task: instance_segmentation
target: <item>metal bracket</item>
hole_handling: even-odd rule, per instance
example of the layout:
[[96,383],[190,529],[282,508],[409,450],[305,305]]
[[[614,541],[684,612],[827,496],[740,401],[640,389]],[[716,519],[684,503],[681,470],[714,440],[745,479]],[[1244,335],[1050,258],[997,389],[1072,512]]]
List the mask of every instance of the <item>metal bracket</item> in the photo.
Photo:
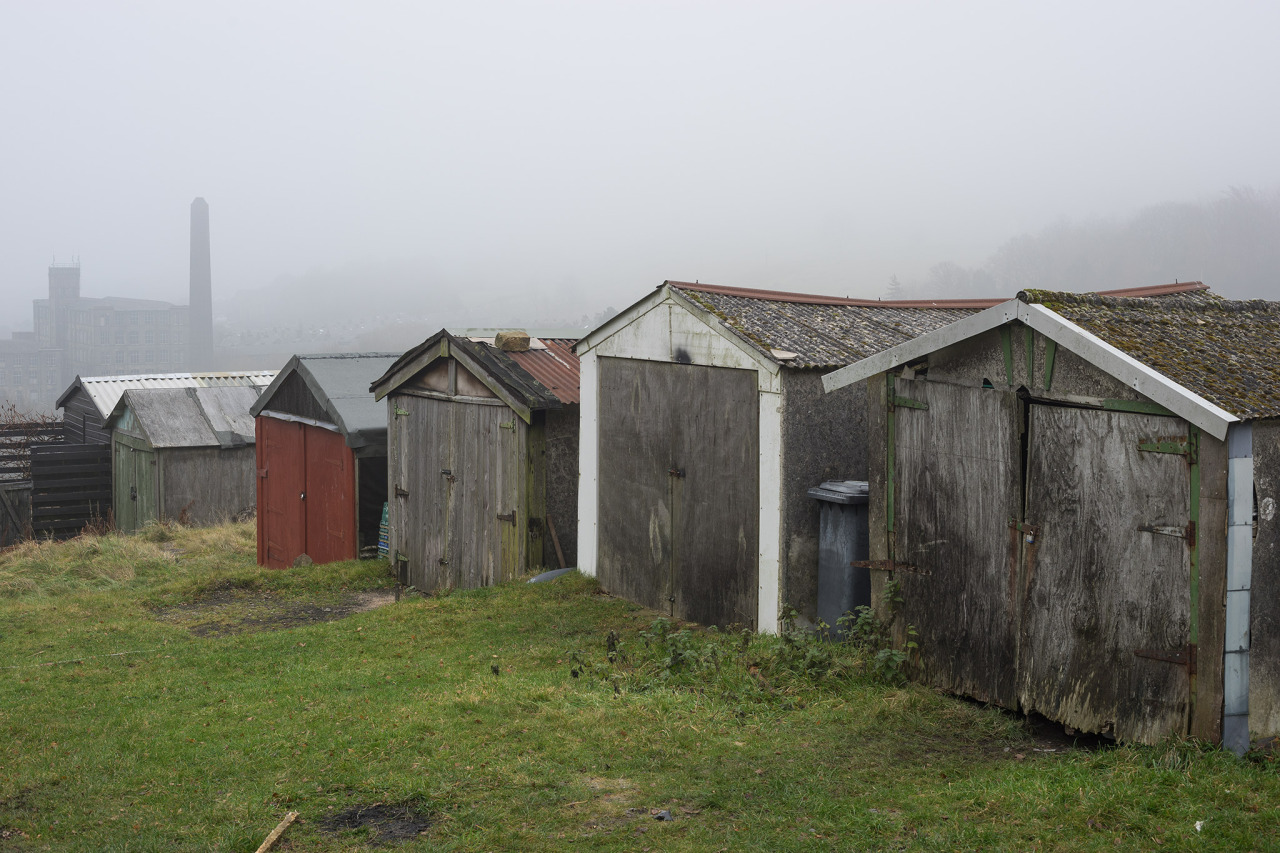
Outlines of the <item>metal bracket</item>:
[[515,424],[514,420],[506,422],[502,422],[498,425],[501,429],[514,430],[515,428]]
[[1185,648],[1174,651],[1169,651],[1153,649],[1143,649],[1135,650],[1133,654],[1137,657],[1171,663],[1178,665],[1187,666],[1190,674],[1196,674],[1197,654],[1197,646],[1189,643]]
[[909,398],[894,395],[890,404],[891,409],[898,407],[902,407],[923,410],[929,410],[929,404]]
[[1185,527],[1154,525],[1140,525],[1136,529],[1141,532],[1146,532],[1154,534],[1171,536],[1184,539],[1191,540],[1194,534],[1190,525]]
[[408,497],[410,492],[397,484],[395,487],[395,495],[398,497]]
[[668,472],[670,476],[678,478],[685,478],[685,470],[673,467]]
[[394,415],[398,417],[399,416],[409,416],[410,412],[398,406],[394,406]]
[[516,521],[515,512],[514,510],[504,514],[496,514],[496,520],[507,522],[515,525]]
[[1190,444],[1187,436],[1162,436],[1153,438],[1140,440],[1137,448],[1141,451],[1185,455],[1190,455]]
[[876,560],[874,561],[854,561],[849,564],[855,568],[865,568],[871,570],[892,572],[899,571],[923,575],[932,575],[932,570],[922,569],[912,564],[896,562],[892,560]]

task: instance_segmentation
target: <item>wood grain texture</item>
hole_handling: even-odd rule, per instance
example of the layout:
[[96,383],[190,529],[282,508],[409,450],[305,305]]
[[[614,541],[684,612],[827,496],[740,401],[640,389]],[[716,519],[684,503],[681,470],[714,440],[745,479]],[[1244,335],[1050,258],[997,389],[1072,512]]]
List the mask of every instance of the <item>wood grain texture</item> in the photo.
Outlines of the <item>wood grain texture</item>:
[[755,626],[758,582],[759,443],[757,375],[754,371],[607,358],[600,359],[600,506],[598,576],[609,591],[657,610],[705,624]]
[[1016,395],[1007,392],[896,378],[897,395],[925,403],[929,409],[895,407],[895,467],[896,471],[894,561],[912,565],[917,570],[895,572],[903,600],[896,625],[900,634],[905,624],[917,627],[922,677],[932,684],[985,701],[1015,708],[1016,566],[1016,537],[1008,522],[1020,515],[1020,422]]
[[1280,609],[1275,603],[1280,600],[1280,513],[1275,509],[1280,497],[1280,420],[1268,419],[1255,422],[1253,430],[1254,477],[1258,515],[1253,550],[1250,626],[1249,721],[1250,731],[1254,738],[1280,736]]
[[1190,551],[1185,538],[1139,531],[1139,525],[1185,527],[1190,520],[1189,470],[1186,456],[1138,450],[1139,441],[1159,436],[1187,436],[1187,424],[1173,418],[1035,405],[1031,406],[1026,519],[1039,530],[1025,554],[1025,603],[1019,663],[1019,697],[1022,707],[1087,732],[1112,732],[1123,741],[1152,742],[1170,733],[1185,734],[1188,724],[1188,672],[1185,666],[1135,655],[1135,651],[1179,652],[1189,642]]

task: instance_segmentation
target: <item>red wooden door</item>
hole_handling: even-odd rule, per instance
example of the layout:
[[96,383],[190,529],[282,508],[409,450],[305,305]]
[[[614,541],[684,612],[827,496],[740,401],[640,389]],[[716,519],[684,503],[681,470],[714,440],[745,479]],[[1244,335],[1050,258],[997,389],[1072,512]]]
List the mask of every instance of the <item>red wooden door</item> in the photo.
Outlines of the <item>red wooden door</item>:
[[353,559],[357,557],[355,497],[354,455],[340,434],[322,428],[307,426],[305,430],[305,510],[304,515],[306,552],[315,563],[323,563]]
[[257,493],[258,521],[258,563],[275,569],[290,567],[297,556],[306,551],[303,496],[306,487],[303,425],[268,417],[257,417],[256,423]]

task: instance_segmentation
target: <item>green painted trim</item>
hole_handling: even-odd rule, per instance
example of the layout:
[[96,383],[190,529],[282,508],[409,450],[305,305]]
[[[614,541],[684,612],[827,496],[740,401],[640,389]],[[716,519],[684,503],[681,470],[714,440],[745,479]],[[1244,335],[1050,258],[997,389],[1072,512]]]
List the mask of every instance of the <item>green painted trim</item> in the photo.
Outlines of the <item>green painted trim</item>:
[[1029,326],[1025,326],[1025,353],[1027,384],[1028,387],[1033,387],[1034,381],[1034,330]]
[[1057,342],[1051,339],[1046,339],[1045,350],[1044,379],[1044,390],[1048,392],[1051,388],[1055,361]]
[[1011,335],[1011,329],[1007,324],[999,328],[1004,358],[1007,386],[1012,387],[1014,383],[1013,372],[1013,361]]
[[928,404],[923,402],[914,400],[910,398],[902,397],[894,395],[893,399],[893,405],[895,408],[900,406],[903,407],[924,410],[928,410]]
[[1160,405],[1153,402],[1145,401],[1107,399],[1102,401],[1103,410],[1177,417],[1174,413]]
[[[1188,424],[1189,432],[1188,436],[1190,471],[1190,518],[1191,528],[1194,534],[1189,556],[1190,568],[1190,591],[1189,642],[1191,646],[1198,647],[1199,600],[1200,526],[1200,479],[1199,451],[1200,431],[1196,426]],[[1190,675],[1189,684],[1189,719],[1194,715],[1197,692],[1197,674],[1193,665]]]

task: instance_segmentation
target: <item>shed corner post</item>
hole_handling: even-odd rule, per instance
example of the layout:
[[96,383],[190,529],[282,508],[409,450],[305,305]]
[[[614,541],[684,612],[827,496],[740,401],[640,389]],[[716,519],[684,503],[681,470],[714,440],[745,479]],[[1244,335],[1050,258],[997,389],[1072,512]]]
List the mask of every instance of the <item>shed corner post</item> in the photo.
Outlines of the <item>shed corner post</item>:
[[1227,438],[1228,450],[1228,472],[1227,577],[1224,649],[1222,745],[1238,755],[1243,755],[1250,748],[1249,713],[1250,593],[1252,572],[1254,467],[1251,423],[1237,422],[1230,425]]
[[[758,549],[757,632],[767,634],[778,634],[781,609],[784,603],[781,598],[780,557],[782,537],[782,423],[783,395],[780,377],[762,372],[758,396],[759,449],[758,492],[759,496]],[[778,390],[766,390],[765,386],[775,384]]]
[[578,522],[578,568],[583,575],[595,577],[597,573],[599,489],[598,480],[599,448],[599,388],[598,359],[593,350],[580,353],[580,407]]

